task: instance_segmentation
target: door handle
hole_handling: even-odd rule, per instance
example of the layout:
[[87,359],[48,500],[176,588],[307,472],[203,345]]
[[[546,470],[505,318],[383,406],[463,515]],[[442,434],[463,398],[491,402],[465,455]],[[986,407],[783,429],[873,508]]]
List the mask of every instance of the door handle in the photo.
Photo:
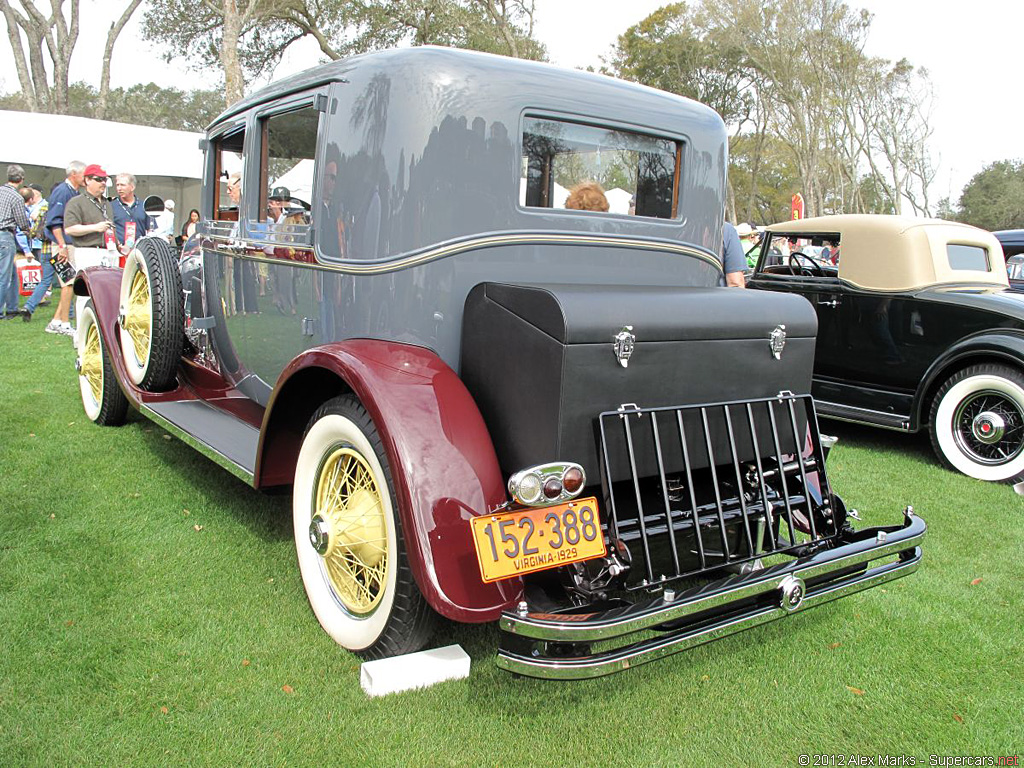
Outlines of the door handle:
[[817,304],[823,306],[827,306],[833,308],[837,307],[839,303],[837,299],[834,298],[830,301],[818,301]]

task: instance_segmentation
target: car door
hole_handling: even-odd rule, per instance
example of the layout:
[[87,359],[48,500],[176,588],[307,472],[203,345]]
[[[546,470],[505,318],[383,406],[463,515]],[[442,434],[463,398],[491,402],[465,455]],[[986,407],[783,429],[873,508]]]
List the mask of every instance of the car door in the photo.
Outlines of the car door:
[[247,147],[247,193],[245,209],[245,250],[236,279],[242,286],[246,328],[238,346],[241,362],[254,376],[255,399],[265,405],[281,372],[293,358],[313,344],[313,273],[307,266],[313,262],[311,220],[318,143],[325,123],[323,88],[282,98],[254,110],[251,140]]
[[773,255],[773,242],[765,245],[765,254],[748,284],[748,288],[800,294],[814,307],[818,320],[818,330],[815,352],[814,378],[835,378],[841,376],[848,363],[846,350],[852,341],[848,326],[843,320],[844,292],[838,277],[828,273],[822,274],[809,263],[802,266],[797,256],[792,258],[778,254]]

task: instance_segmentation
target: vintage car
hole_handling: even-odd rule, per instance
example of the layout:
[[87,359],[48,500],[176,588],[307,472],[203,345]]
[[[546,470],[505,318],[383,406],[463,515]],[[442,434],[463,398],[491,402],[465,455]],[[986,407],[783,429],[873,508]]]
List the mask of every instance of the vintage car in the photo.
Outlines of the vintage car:
[[1018,290],[1024,290],[1024,229],[997,231],[993,232],[1003,249],[1010,286]]
[[[819,415],[907,432],[928,428],[936,455],[949,467],[984,481],[1017,481],[1024,477],[1024,295],[1010,291],[999,242],[988,232],[956,222],[884,215],[841,215],[786,222],[769,227],[769,241],[749,284],[750,288],[798,294],[807,298],[819,316],[812,391]],[[839,245],[838,265],[823,264],[804,249],[827,243]]]
[[[270,86],[225,111],[208,130],[201,230],[176,261],[162,242],[144,238],[121,269],[85,270],[74,289],[88,301],[79,333],[80,390],[87,415],[99,425],[122,423],[129,404],[257,489],[290,486],[298,564],[311,607],[324,629],[341,645],[370,659],[422,648],[439,616],[459,622],[500,622],[499,666],[524,675],[569,679],[607,674],[903,576],[918,568],[925,525],[909,508],[890,526],[857,530],[824,474],[830,442],[819,435],[810,391],[816,317],[803,298],[720,288],[727,136],[718,114],[689,100],[606,77],[488,55],[432,47],[363,55],[318,67]],[[557,190],[594,178],[636,199],[635,215],[570,208]],[[288,212],[276,198],[308,202]]]

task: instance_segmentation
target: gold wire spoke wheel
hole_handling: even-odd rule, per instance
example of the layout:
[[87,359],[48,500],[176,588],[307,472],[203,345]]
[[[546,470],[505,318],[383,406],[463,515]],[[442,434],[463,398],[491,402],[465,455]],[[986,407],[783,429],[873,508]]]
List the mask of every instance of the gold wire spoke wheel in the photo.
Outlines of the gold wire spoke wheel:
[[98,404],[102,402],[103,375],[102,352],[98,330],[95,324],[90,324],[87,331],[80,355],[81,367],[80,374],[87,382],[94,401]]
[[322,466],[316,486],[316,513],[326,534],[326,542],[320,553],[327,577],[336,595],[351,614],[365,615],[375,610],[385,594],[391,562],[387,544],[387,522],[380,488],[369,465],[360,453],[349,447],[341,447],[331,452]]
[[128,405],[128,401],[119,386],[109,358],[91,300],[87,300],[80,313],[76,365],[79,389],[86,414],[91,421],[100,426],[119,426],[124,423]]
[[148,279],[140,269],[133,278],[125,313],[125,329],[132,339],[135,355],[140,365],[145,365],[148,359],[152,333],[151,298]]

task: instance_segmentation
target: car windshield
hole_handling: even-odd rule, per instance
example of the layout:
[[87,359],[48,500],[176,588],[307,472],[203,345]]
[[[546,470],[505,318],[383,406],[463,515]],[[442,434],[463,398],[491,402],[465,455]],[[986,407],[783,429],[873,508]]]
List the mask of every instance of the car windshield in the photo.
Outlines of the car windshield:
[[1024,255],[1011,257],[1007,261],[1007,267],[1008,277],[1011,279],[1020,280],[1024,280]]

